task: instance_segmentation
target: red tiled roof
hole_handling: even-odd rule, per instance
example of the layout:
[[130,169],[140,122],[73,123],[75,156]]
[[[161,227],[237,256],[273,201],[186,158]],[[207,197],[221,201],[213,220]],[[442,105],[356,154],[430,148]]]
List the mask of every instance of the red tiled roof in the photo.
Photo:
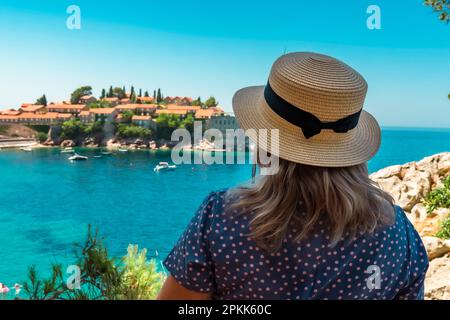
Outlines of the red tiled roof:
[[46,107],[48,109],[62,110],[67,109],[69,109],[80,110],[80,111],[86,107],[86,105],[82,104],[51,104]]
[[149,121],[151,120],[151,116],[143,116],[135,115],[132,117],[132,121]]
[[91,112],[95,114],[106,114],[108,115],[114,113],[116,110],[116,108],[93,108],[95,109],[90,109],[90,113]]
[[157,115],[162,114],[168,114],[181,115],[185,115],[187,114],[187,110],[186,109],[180,110],[174,109],[176,110],[160,109],[159,109],[155,111]]
[[28,104],[26,105],[22,105],[21,109],[25,112],[35,112],[44,108],[46,107],[44,105],[40,105]]

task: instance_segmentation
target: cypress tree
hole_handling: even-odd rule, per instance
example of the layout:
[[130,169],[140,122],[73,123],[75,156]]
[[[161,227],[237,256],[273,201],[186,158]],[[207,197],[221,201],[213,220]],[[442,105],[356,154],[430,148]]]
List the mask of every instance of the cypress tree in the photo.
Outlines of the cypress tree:
[[145,91],[144,95],[145,97],[149,97],[149,95],[148,91]]
[[139,89],[139,95],[137,96],[142,97],[142,89]]
[[113,91],[113,87],[111,85],[107,96],[107,97],[112,98],[114,95]]
[[101,97],[99,98],[104,99],[106,96],[106,91],[103,87],[101,95]]

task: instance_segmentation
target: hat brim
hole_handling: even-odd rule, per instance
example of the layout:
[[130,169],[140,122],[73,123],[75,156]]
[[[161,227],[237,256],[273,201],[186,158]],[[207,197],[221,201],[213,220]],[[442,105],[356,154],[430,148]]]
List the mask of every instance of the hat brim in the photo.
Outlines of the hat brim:
[[[375,118],[363,109],[357,126],[346,133],[336,133],[331,130],[324,130],[319,134],[306,140],[300,128],[283,119],[268,106],[264,98],[264,86],[254,86],[241,89],[233,96],[233,108],[241,129],[245,130],[248,137],[259,146],[277,156],[290,161],[314,166],[329,167],[342,167],[356,165],[366,162],[376,154],[380,146],[381,140],[381,130]],[[266,129],[267,135],[259,134],[261,129]],[[275,134],[270,130],[278,129],[278,140]]]

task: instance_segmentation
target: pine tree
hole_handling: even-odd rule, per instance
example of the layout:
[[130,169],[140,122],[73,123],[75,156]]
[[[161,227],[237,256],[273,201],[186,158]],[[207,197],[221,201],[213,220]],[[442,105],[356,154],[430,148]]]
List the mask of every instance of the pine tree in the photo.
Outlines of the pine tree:
[[158,103],[162,101],[163,99],[163,98],[160,88],[159,88],[157,92],[157,99],[156,99]]
[[109,91],[107,97],[112,98],[114,95],[113,88],[114,87],[110,86]]
[[44,93],[44,95],[37,99],[35,104],[38,105],[42,105],[47,106],[47,99],[45,95]]
[[124,85],[122,89],[123,93],[126,93],[126,89]]
[[130,99],[132,95],[135,94],[134,86],[131,86],[130,93]]
[[103,99],[106,97],[106,91],[103,87],[102,92],[100,98]]
[[156,90],[154,90],[153,94],[153,98],[156,102]]
[[145,97],[149,97],[149,95],[148,91],[145,91],[144,95]]
[[142,97],[142,89],[139,89],[139,95],[137,96]]

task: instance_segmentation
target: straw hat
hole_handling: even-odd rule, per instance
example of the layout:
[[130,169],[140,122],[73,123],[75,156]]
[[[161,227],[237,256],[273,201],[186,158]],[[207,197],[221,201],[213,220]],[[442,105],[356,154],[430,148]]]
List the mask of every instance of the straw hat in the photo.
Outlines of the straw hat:
[[[260,147],[273,153],[281,158],[294,162],[322,167],[342,167],[364,163],[375,155],[380,145],[381,135],[380,128],[374,117],[362,109],[367,91],[367,83],[359,73],[339,60],[322,54],[303,52],[284,54],[274,63],[266,86],[247,87],[238,91],[233,98],[233,108],[241,128],[245,130],[250,139]],[[279,129],[279,139],[272,140],[271,129]],[[267,135],[259,134],[259,142],[258,135],[259,129],[266,129]]]

